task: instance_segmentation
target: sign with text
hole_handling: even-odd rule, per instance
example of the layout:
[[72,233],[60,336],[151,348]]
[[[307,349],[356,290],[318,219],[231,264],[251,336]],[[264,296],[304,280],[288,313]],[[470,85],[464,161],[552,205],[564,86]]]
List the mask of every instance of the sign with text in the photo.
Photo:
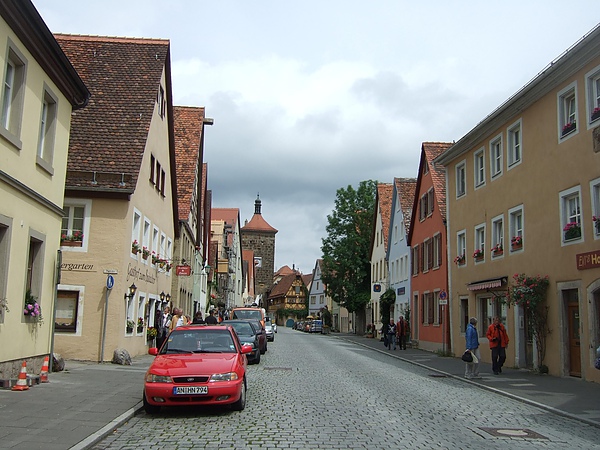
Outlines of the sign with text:
[[577,267],[578,270],[582,270],[596,268],[600,268],[600,249],[595,251],[578,254],[576,255]]
[[191,274],[191,266],[185,265],[177,265],[176,268],[176,275],[179,276],[190,276]]

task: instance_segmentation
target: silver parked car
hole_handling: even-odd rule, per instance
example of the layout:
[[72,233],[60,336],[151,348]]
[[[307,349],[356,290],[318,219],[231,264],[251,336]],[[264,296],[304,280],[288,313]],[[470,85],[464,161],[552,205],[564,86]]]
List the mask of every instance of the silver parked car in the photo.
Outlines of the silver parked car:
[[266,337],[267,341],[272,342],[274,341],[274,332],[273,325],[270,321],[266,321],[265,323],[265,327]]

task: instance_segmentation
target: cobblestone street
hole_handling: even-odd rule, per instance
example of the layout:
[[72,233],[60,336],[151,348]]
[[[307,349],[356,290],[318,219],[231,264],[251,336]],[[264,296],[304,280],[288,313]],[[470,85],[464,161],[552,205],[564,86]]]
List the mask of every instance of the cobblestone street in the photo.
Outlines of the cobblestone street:
[[281,328],[258,365],[249,366],[247,407],[241,412],[189,408],[164,410],[155,417],[141,413],[92,448],[102,449],[164,448],[169,449],[266,449],[364,449],[423,448],[461,449],[592,448],[597,446],[598,428],[554,414],[492,392],[484,391],[460,379],[438,376],[424,368],[412,365],[394,357],[394,353],[381,352],[356,345],[333,336],[312,335]]

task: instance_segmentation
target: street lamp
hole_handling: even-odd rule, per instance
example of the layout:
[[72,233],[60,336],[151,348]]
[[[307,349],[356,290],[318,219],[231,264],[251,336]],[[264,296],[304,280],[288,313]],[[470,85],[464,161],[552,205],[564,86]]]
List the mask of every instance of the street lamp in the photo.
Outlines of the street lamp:
[[137,288],[133,282],[132,284],[128,289],[128,294],[125,294],[124,297],[126,299],[132,299],[134,296],[136,292]]
[[162,303],[163,301],[164,303],[165,298],[165,294],[163,290],[159,295],[159,297]]

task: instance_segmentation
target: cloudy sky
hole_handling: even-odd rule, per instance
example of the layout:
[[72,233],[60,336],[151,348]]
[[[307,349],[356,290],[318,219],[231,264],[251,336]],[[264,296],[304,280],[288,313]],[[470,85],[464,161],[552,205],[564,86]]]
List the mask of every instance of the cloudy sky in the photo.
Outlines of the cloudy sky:
[[206,128],[205,159],[209,167],[209,187],[213,192],[213,207],[239,207],[242,223],[252,217],[256,195],[260,193],[263,217],[277,230],[275,266],[294,265],[306,274],[313,270],[325,233],[326,217],[333,210],[336,190],[369,179],[391,183],[394,177],[416,177],[422,141],[456,141],[597,24],[596,1],[518,0],[491,1],[317,0],[292,1],[282,0],[168,0],[32,0],[52,32],[114,36],[165,38],[171,41],[174,105],[206,106],[206,115],[214,119],[214,126]]

